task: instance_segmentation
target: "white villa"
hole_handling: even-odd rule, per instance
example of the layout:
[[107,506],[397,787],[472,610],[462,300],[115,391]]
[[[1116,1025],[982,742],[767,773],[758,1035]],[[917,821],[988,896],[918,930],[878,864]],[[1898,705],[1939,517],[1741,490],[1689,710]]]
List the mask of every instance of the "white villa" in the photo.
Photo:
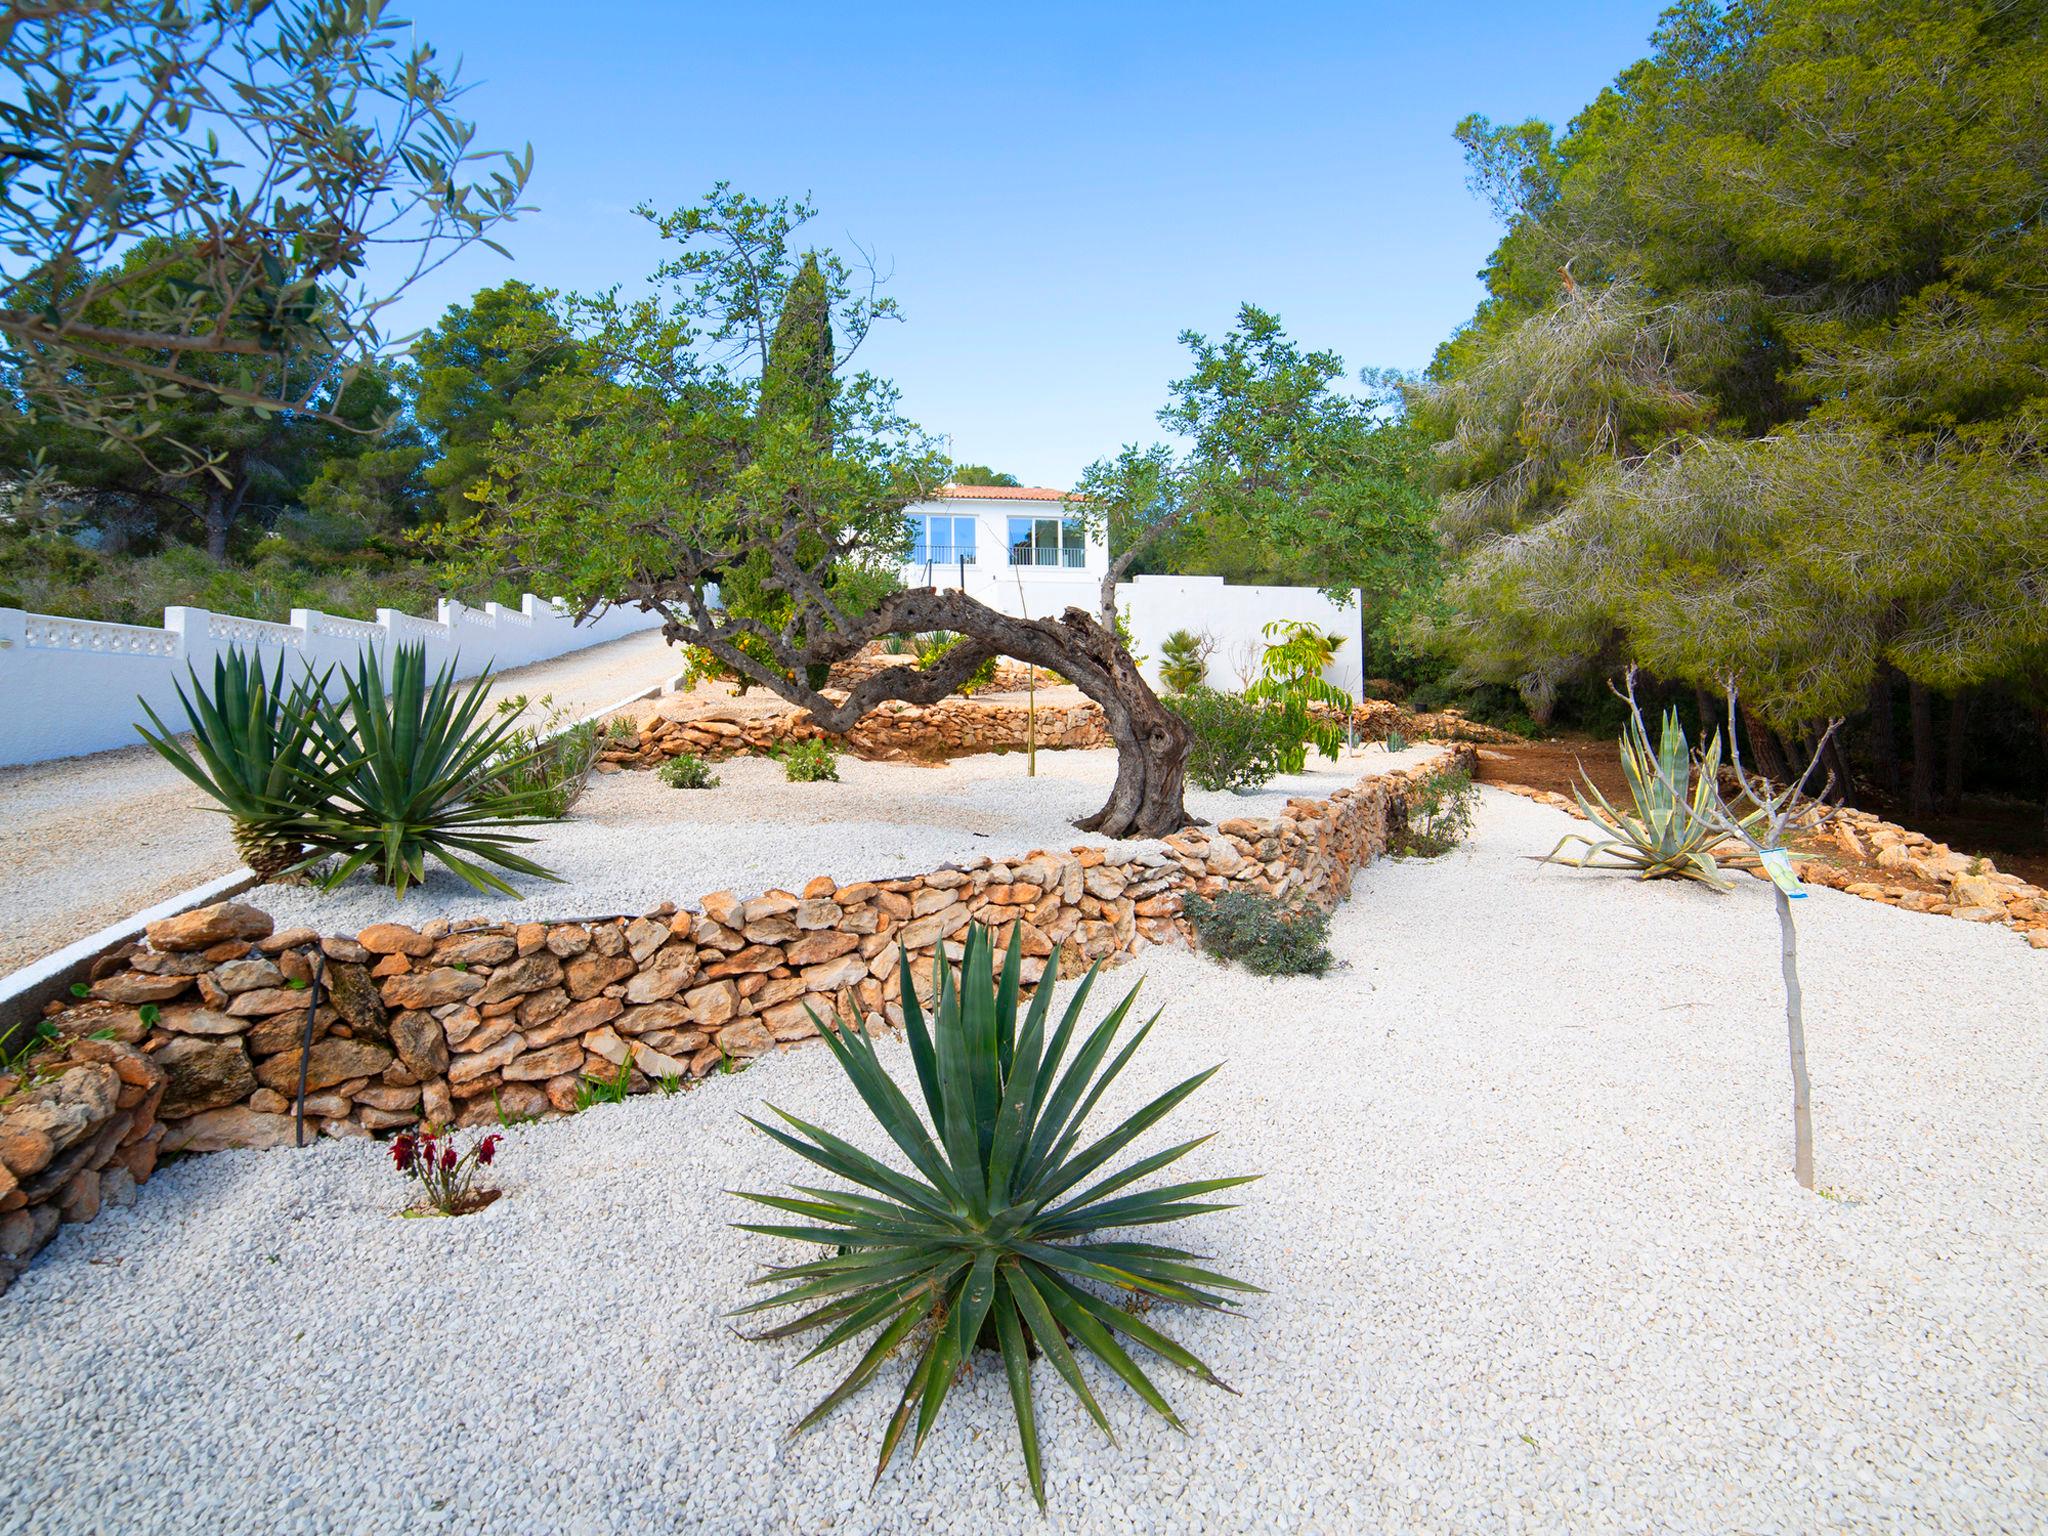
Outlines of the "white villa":
[[957,588],[1002,611],[1032,617],[1052,616],[1071,604],[1093,611],[1099,602],[1101,581],[1109,566],[1108,548],[1100,533],[1088,534],[1074,519],[1061,517],[1063,492],[1047,487],[941,486],[935,499],[913,505],[907,512],[912,532],[911,556],[901,573],[905,586]]
[[[930,500],[909,506],[912,553],[900,573],[905,586],[959,589],[1000,611],[1029,618],[1055,617],[1070,605],[1095,614],[1111,558],[1104,536],[1061,514],[1065,492],[1049,488],[945,485]],[[1148,680],[1159,685],[1158,665],[1167,635],[1182,628],[1204,635],[1213,643],[1208,676],[1214,685],[1239,689],[1256,676],[1266,643],[1263,626],[1275,619],[1302,619],[1349,640],[1325,674],[1330,681],[1354,693],[1362,684],[1357,638],[1360,610],[1355,596],[1349,605],[1335,604],[1316,588],[1228,584],[1216,576],[1142,575],[1118,585],[1118,605]]]

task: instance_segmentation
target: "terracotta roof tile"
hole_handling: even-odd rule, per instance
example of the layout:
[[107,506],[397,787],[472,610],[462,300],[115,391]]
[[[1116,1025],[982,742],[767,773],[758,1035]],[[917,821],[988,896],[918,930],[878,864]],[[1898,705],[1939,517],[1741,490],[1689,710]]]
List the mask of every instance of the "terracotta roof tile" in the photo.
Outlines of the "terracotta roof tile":
[[1053,501],[1061,500],[1067,493],[1056,489],[1039,487],[983,486],[968,486],[948,484],[939,487],[936,494],[943,499],[975,499]]

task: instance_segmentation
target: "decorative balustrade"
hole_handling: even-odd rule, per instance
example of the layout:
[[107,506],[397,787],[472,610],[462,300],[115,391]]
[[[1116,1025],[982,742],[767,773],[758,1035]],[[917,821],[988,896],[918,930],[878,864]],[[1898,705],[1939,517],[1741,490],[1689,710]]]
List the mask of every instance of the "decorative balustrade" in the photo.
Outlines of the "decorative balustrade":
[[562,604],[528,595],[517,609],[494,604],[480,610],[444,600],[437,620],[381,609],[375,622],[351,619],[311,610],[294,610],[288,624],[188,608],[167,608],[163,627],[73,619],[0,608],[0,764],[26,763],[136,744],[135,725],[145,719],[144,703],[167,719],[178,719],[177,686],[189,669],[204,676],[215,658],[235,646],[271,658],[287,655],[319,669],[352,665],[368,648],[387,661],[393,644],[423,645],[431,668],[453,662],[464,675],[514,668],[657,626],[659,618],[618,609],[578,626]]

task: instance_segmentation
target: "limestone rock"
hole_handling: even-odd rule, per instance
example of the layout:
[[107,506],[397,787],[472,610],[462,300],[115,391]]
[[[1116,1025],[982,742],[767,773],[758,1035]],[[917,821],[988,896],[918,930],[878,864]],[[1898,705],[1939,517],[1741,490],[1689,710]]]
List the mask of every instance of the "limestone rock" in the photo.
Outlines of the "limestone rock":
[[174,1033],[214,1037],[242,1035],[255,1023],[253,1019],[198,1006],[165,1007],[158,1016],[157,1027]]
[[237,1103],[259,1087],[241,1040],[179,1035],[154,1054],[153,1062],[167,1073],[168,1083],[157,1113],[164,1119],[174,1120]]
[[223,902],[148,924],[146,932],[150,945],[157,950],[174,952],[204,949],[227,940],[259,940],[270,935],[274,926],[270,916],[255,908],[238,902]]
[[140,972],[128,971],[102,978],[91,985],[92,995],[102,1001],[133,1005],[155,1002],[160,1003],[188,991],[193,985],[193,977],[178,975],[152,975]]
[[[391,977],[384,982],[381,998],[387,1007],[401,1009],[425,1009],[474,997],[485,991],[485,980],[482,976],[442,966],[430,971]],[[511,996],[511,992],[500,992],[499,997]],[[529,961],[520,961],[516,965],[527,965]]]
[[372,955],[402,954],[410,957],[428,955],[434,950],[436,942],[408,925],[397,923],[379,923],[361,930],[356,936],[356,941]]
[[208,1110],[180,1120],[169,1127],[160,1150],[199,1153],[244,1148],[265,1149],[295,1145],[295,1117],[289,1113],[264,1114],[240,1104]]
[[344,962],[334,962],[325,967],[323,976],[325,996],[358,1037],[386,1041],[390,1039],[389,1018],[378,987],[364,966]]
[[[343,1083],[351,1079],[379,1075],[394,1058],[390,1048],[372,1041],[332,1038],[315,1043],[306,1061],[306,1086],[309,1092]],[[294,1048],[264,1060],[256,1070],[256,1076],[263,1085],[292,1096],[298,1089],[301,1052]]]
[[284,974],[273,961],[263,958],[245,958],[220,965],[212,973],[213,982],[228,994],[237,994],[262,988],[281,987],[285,981]]
[[430,1012],[408,1009],[391,1022],[390,1036],[399,1058],[420,1079],[437,1078],[448,1069],[450,1050],[442,1022]]

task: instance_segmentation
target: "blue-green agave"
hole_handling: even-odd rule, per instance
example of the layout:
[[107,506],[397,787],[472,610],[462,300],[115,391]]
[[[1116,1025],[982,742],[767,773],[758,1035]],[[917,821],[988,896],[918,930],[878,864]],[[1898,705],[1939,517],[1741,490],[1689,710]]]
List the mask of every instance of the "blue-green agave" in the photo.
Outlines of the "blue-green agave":
[[[1722,876],[1712,850],[1732,836],[1723,817],[1718,781],[1721,747],[1718,733],[1709,737],[1696,768],[1675,710],[1667,710],[1662,720],[1658,745],[1653,752],[1641,716],[1633,714],[1620,743],[1620,762],[1634,802],[1631,811],[1618,810],[1584,774],[1576,799],[1584,816],[1607,836],[1596,839],[1577,832],[1567,834],[1544,860],[1578,867],[1631,869],[1642,878],[1690,878],[1722,890],[1733,888]],[[1746,851],[1727,857],[1732,867],[1755,864],[1755,855]],[[1748,828],[1766,813],[1758,810],[1734,821]],[[1576,842],[1585,849],[1578,857],[1564,857],[1564,850]]]

